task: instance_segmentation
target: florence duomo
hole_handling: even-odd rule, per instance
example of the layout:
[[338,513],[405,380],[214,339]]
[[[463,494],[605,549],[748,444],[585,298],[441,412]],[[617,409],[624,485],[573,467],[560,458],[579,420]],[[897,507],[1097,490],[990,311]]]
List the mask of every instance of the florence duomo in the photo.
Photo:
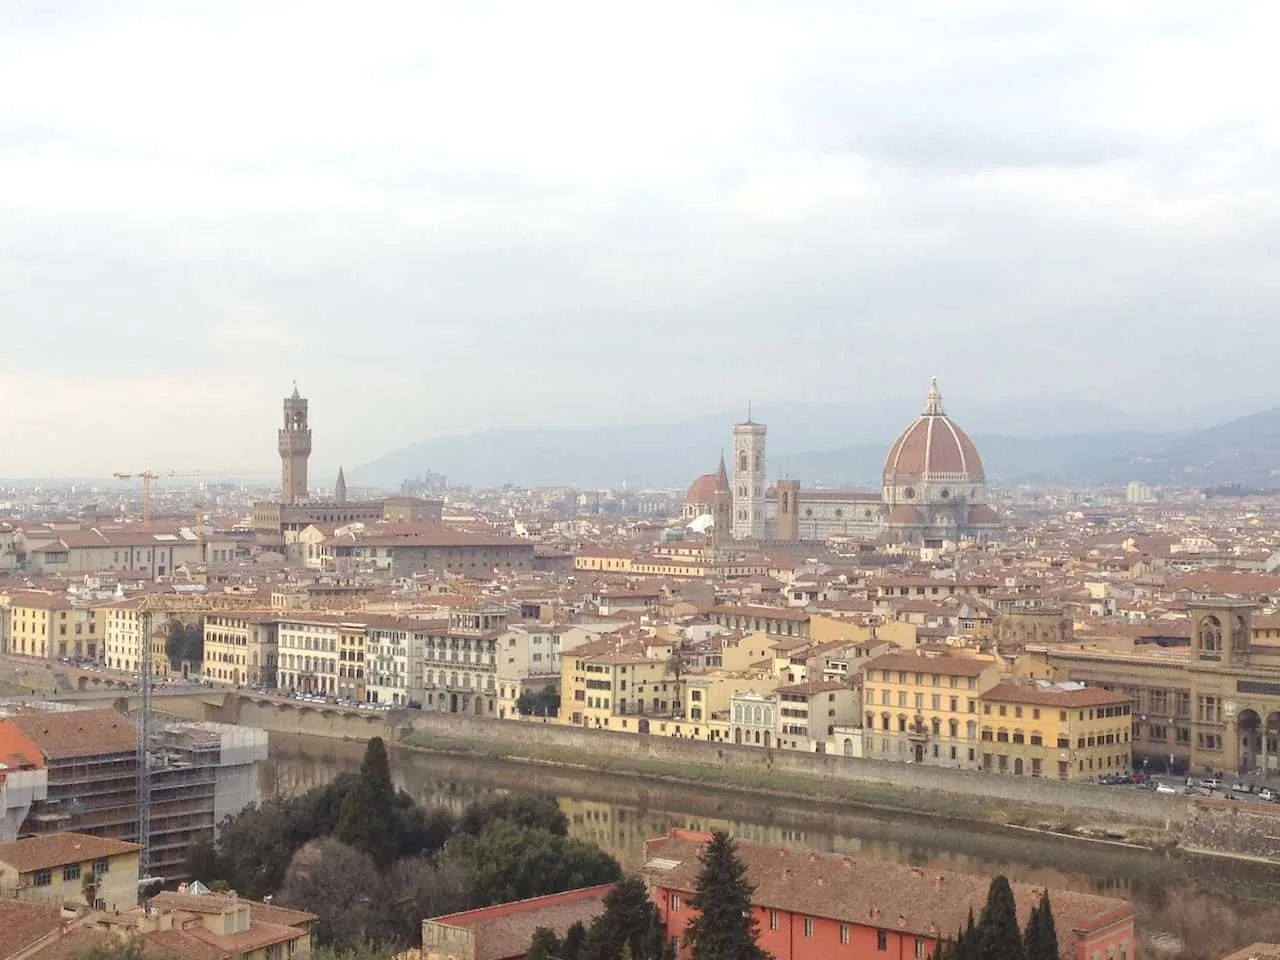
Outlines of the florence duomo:
[[819,541],[842,537],[935,545],[967,538],[986,539],[1000,527],[998,515],[986,502],[984,469],[980,455],[969,435],[946,414],[936,376],[931,382],[923,412],[903,430],[887,452],[880,491],[806,491],[797,480],[781,479],[771,486],[767,482],[767,426],[750,417],[732,427],[732,479],[727,475],[723,458],[718,472],[698,477],[687,494],[683,515],[699,530],[723,527],[726,518],[734,540]]

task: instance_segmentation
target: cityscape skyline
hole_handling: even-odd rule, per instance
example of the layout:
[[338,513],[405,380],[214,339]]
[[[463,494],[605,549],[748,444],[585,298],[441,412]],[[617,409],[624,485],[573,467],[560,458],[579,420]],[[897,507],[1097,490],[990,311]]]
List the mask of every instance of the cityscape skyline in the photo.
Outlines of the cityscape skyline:
[[1230,369],[1213,392],[1277,405],[1267,358],[1280,341],[1269,318],[1279,304],[1270,266],[1276,217],[1274,65],[1267,47],[1277,12],[1179,3],[1152,12],[992,3],[964,12],[932,4],[921,17],[866,4],[686,8],[660,4],[625,23],[597,5],[379,6],[358,19],[327,5],[231,4],[193,14],[121,0],[84,10],[11,9],[0,42],[0,84],[25,95],[0,101],[0,241],[10,253],[0,271],[0,312],[13,358],[0,387],[6,409],[37,408],[0,426],[14,474],[81,474],[142,467],[239,465],[262,449],[258,418],[296,376],[327,427],[317,469],[359,464],[422,437],[545,424],[665,422],[745,404],[912,396],[935,373],[961,404],[1047,394],[1102,398],[1126,410],[1177,404],[1209,369]]

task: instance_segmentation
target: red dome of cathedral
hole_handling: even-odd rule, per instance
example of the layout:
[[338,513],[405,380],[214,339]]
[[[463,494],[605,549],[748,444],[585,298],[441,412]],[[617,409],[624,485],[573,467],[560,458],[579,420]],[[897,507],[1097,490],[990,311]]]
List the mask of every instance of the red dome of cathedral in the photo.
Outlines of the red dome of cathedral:
[[984,468],[976,447],[971,438],[944,413],[940,391],[934,378],[924,413],[905,429],[891,448],[884,467],[884,484],[890,486],[930,479],[942,481],[980,484],[984,482]]
[[720,492],[728,492],[730,488],[724,459],[722,454],[718,472],[706,474],[699,476],[690,487],[685,501],[687,505],[711,505],[715,503],[716,494]]

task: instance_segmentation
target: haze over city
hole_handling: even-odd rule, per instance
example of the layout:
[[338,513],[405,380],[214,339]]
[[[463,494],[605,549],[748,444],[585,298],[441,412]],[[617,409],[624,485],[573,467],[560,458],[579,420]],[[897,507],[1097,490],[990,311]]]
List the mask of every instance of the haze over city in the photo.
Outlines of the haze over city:
[[8,4],[0,11],[0,317],[9,360],[0,384],[6,476],[97,475],[132,465],[271,466],[272,411],[296,377],[314,404],[318,464],[362,464],[419,438],[512,426],[655,423],[791,400],[833,402],[919,398],[930,374],[940,374],[953,407],[1025,398],[1079,398],[1142,416],[1198,403],[1206,389],[1234,415],[1280,404],[1271,361],[1280,342],[1274,238],[1277,230],[1276,7],[1266,4],[1039,4],[711,3],[406,4],[228,3],[198,8],[122,1],[78,5]]

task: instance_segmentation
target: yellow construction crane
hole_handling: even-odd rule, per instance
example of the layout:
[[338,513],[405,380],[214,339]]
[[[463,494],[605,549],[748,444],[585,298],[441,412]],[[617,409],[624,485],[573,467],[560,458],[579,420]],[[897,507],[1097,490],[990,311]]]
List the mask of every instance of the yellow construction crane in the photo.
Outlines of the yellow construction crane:
[[177,470],[161,471],[145,470],[129,472],[115,472],[112,477],[123,480],[139,479],[142,483],[142,520],[148,523],[152,518],[152,491],[153,483],[156,479],[170,477],[253,476],[263,474],[264,471],[254,469],[246,470],[229,469],[221,470],[204,469],[202,470]]

